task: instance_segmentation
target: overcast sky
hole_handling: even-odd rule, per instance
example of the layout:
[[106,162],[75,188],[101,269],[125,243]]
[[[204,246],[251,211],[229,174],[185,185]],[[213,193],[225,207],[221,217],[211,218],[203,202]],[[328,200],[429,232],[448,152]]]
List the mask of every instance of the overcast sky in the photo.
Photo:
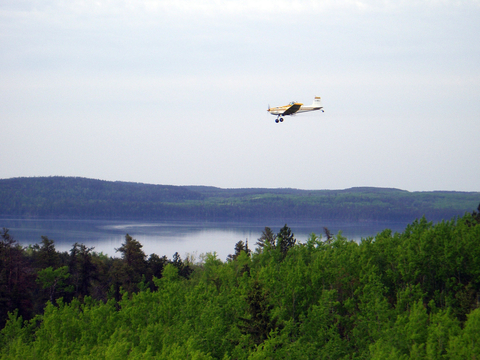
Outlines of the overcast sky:
[[[86,0],[1,0],[0,11],[0,178],[55,175],[173,185],[207,185],[227,188],[250,187],[317,189],[341,189],[358,186],[394,187],[411,191],[450,190],[480,192],[480,0],[452,1],[328,0],[324,1],[258,0],[126,0],[122,1]],[[326,111],[289,116],[279,125],[267,111],[268,105],[277,106],[293,101],[311,104],[315,96],[321,96]]]

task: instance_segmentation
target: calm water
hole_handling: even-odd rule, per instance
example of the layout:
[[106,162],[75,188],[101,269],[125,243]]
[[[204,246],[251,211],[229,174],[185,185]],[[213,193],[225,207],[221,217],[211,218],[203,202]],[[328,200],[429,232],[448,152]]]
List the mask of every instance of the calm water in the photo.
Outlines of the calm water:
[[[92,220],[46,220],[0,219],[0,228],[8,228],[14,239],[24,246],[31,244],[40,243],[42,235],[54,240],[57,251],[69,251],[75,242],[82,243],[89,247],[95,247],[95,251],[104,253],[110,256],[116,256],[115,248],[119,248],[123,242],[127,233],[140,242],[143,246],[144,252],[148,255],[155,253],[160,256],[166,255],[170,259],[176,251],[184,258],[186,254],[194,254],[198,260],[200,254],[215,251],[221,260],[225,260],[228,255],[234,252],[234,244],[239,241],[248,241],[251,249],[255,249],[255,244],[265,227],[269,226],[276,234],[284,224],[268,222],[249,223],[173,222],[110,221]],[[343,236],[356,241],[369,236],[374,236],[379,232],[387,228],[400,232],[404,230],[406,223],[334,223],[326,221],[325,223],[288,223],[299,242],[305,242],[310,233],[323,234],[323,226],[327,227],[334,235],[341,231]]]

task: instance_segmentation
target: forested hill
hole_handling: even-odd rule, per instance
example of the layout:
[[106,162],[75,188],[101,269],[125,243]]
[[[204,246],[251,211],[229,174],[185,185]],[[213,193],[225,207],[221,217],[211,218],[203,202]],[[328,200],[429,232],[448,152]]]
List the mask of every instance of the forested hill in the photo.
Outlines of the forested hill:
[[0,216],[7,217],[78,218],[176,220],[204,220],[208,221],[225,220],[278,219],[288,221],[297,220],[378,221],[410,221],[425,216],[431,221],[437,221],[463,215],[477,208],[480,202],[480,192],[411,192],[395,189],[365,187],[337,190],[264,189],[258,188],[236,189],[226,189],[204,186],[179,186],[155,185],[127,182],[114,182],[74,177],[36,177],[32,178],[22,178],[0,179]]

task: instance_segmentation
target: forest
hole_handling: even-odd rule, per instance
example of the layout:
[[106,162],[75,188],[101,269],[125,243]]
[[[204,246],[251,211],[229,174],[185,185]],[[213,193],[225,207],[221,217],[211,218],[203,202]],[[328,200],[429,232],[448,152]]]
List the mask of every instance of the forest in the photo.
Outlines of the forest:
[[312,234],[305,243],[300,243],[287,225],[276,231],[266,227],[254,246],[239,241],[226,260],[219,259],[215,253],[204,254],[199,259],[145,255],[140,243],[127,234],[116,258],[107,257],[81,244],[74,244],[69,252],[57,252],[53,241],[44,235],[40,244],[21,248],[7,229],[3,229],[0,244],[0,303],[1,315],[0,359],[369,359],[480,359],[480,205],[477,211],[434,224],[423,217],[416,219],[401,232],[394,233],[388,229],[357,243],[338,234],[334,236],[325,228],[324,234]]
[[412,192],[396,189],[367,187],[338,190],[262,189],[257,188],[245,189],[226,189],[204,186],[176,186],[104,181],[91,179],[70,177],[35,177],[33,178],[22,178],[0,179],[0,217],[45,218],[116,219],[165,220],[238,221],[256,219],[275,220],[279,219],[283,222],[329,220],[349,222],[368,221],[394,221],[407,223],[424,216],[431,221],[439,221],[462,215],[476,207],[480,198],[480,192],[451,192],[443,191],[421,192]]

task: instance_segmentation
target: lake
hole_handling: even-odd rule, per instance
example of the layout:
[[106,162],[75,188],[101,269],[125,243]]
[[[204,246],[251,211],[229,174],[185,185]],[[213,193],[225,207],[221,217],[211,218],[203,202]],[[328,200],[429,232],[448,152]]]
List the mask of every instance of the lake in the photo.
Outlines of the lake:
[[[41,242],[41,236],[46,236],[50,239],[54,240],[57,251],[69,251],[75,242],[82,243],[89,247],[95,247],[95,251],[104,253],[110,256],[118,256],[114,248],[119,248],[128,234],[141,243],[145,254],[149,255],[155,253],[160,256],[166,255],[170,260],[177,251],[184,260],[186,254],[194,255],[198,261],[200,254],[215,251],[220,259],[224,262],[229,254],[233,254],[235,244],[239,241],[248,241],[250,249],[254,249],[257,240],[266,226],[270,227],[274,233],[278,232],[284,223],[268,221],[262,222],[186,222],[178,221],[160,222],[89,220],[49,220],[27,219],[0,219],[0,228],[8,228],[11,236],[23,246]],[[341,223],[326,221],[325,222],[293,223],[288,223],[298,242],[305,242],[311,233],[323,235],[323,226],[327,227],[333,235],[342,230],[342,235],[352,240],[359,241],[363,238],[375,235],[386,228],[400,232],[404,230],[407,223]]]

